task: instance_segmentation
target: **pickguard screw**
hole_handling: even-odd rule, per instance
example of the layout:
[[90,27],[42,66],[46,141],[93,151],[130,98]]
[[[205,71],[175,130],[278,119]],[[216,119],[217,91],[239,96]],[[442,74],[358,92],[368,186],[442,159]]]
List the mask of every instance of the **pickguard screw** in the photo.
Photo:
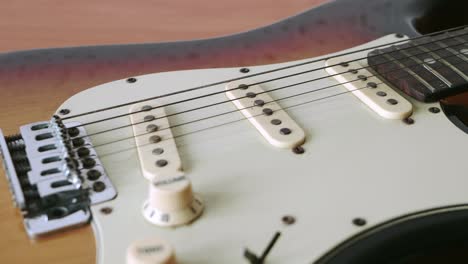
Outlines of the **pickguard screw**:
[[415,120],[410,117],[406,117],[408,118],[404,118],[403,121],[404,123],[410,125],[414,124]]
[[295,147],[291,150],[296,154],[301,154],[305,153],[305,149],[301,146],[296,146],[298,147]]
[[356,219],[352,219],[354,220],[352,221],[354,225],[359,226],[363,226],[367,224],[365,223],[367,223],[365,219],[361,218],[354,218]]
[[439,113],[440,111],[441,110],[437,107],[430,107],[429,110],[430,112],[436,114],[434,113]]
[[250,69],[246,68],[241,68],[240,71],[242,73],[246,73],[250,72]]
[[110,212],[111,214],[113,210],[112,207],[104,207],[100,209],[100,212],[106,215],[110,214]]
[[286,225],[291,225],[295,223],[296,221],[295,217],[294,217],[290,215],[287,215],[283,216],[281,220],[282,220],[282,222]]
[[395,37],[399,38],[403,38],[404,36],[404,35],[400,33],[396,33],[398,34],[395,34]]
[[71,111],[68,109],[61,109],[59,112],[59,114],[64,115],[68,115]]
[[134,83],[138,80],[135,78],[128,78],[126,81],[129,83]]

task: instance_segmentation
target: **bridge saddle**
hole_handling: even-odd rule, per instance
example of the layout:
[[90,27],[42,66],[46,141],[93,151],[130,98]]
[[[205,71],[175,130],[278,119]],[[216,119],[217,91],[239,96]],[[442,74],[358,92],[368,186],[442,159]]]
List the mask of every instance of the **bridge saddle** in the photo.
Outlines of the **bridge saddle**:
[[63,124],[59,118],[55,118],[50,121],[38,122],[22,126],[18,135],[5,137],[0,129],[0,148],[3,159],[3,163],[13,196],[14,203],[23,213],[25,229],[30,237],[35,237],[70,227],[87,223],[91,218],[90,205],[110,200],[116,196],[116,192],[109,179],[102,165],[84,128],[79,126],[79,123],[71,123]]

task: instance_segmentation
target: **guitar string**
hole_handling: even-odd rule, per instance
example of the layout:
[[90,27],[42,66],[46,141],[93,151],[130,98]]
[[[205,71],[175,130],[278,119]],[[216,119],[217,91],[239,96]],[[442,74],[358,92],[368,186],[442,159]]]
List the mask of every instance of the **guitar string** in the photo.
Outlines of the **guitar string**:
[[[117,130],[148,122],[152,122],[158,119],[165,118],[205,108],[234,101],[239,99],[246,98],[246,95],[232,100],[228,100],[219,102],[212,104],[199,107],[195,109],[191,109],[166,115],[161,117],[155,117],[154,119],[146,121],[146,120],[127,125],[117,127],[88,134],[89,135],[78,137],[81,138],[89,138],[101,134],[106,133]],[[315,81],[319,79],[323,79],[334,76],[349,72],[350,71],[346,71],[341,73],[331,75],[327,75],[321,78],[313,79],[284,86],[275,88],[265,91],[256,94],[256,95],[288,88],[299,85]],[[359,78],[343,83],[339,83],[334,85],[323,87],[308,91],[302,94],[317,92],[323,90],[360,80]],[[215,115],[210,117],[206,117],[205,119],[212,118],[231,113],[239,111],[244,109],[239,109],[230,111]],[[427,54],[427,52],[423,52],[414,55],[405,57],[406,58],[414,57],[420,55]],[[202,120],[196,119],[183,124],[189,124],[197,122]],[[419,65],[420,64],[415,64],[407,67],[398,68],[397,70],[404,69],[410,67]],[[448,48],[447,47],[431,50],[431,52]],[[380,63],[383,64],[390,63],[397,60],[397,59],[393,60],[389,60],[385,63]],[[287,96],[289,97],[277,99],[279,101],[288,98],[292,96]],[[355,69],[358,70],[370,67],[371,66],[367,66],[361,68]],[[457,53],[449,57],[460,55],[462,53]],[[368,78],[372,77],[377,75],[369,75]],[[458,46],[463,44],[457,44],[452,46]]]
[[[134,139],[134,138],[159,132],[168,129],[170,129],[193,123],[198,122],[228,114],[239,112],[242,110],[257,106],[250,106],[243,108],[221,113],[213,116],[210,116],[175,125],[160,129],[157,131],[145,133],[124,138],[96,145],[94,148],[96,148],[127,140]],[[294,105],[287,107],[274,111],[275,112],[305,104],[333,97],[366,88],[370,88],[366,83],[366,86],[347,91],[344,92],[318,98],[300,104]],[[264,105],[271,103],[289,99],[299,96],[311,93],[317,90],[312,90],[310,91],[303,92],[267,102],[266,101]],[[417,63],[404,67],[399,68],[369,76],[365,76],[368,78],[373,77],[378,77],[382,74],[386,74],[392,72],[419,65],[423,65],[419,63]],[[225,125],[243,120],[245,120],[266,114],[263,113],[249,117],[243,118],[231,122],[227,122],[216,126],[207,128],[208,129]],[[447,56],[441,57],[438,59],[434,59],[435,61],[439,61],[447,58],[456,56],[462,53],[458,53]],[[337,84],[331,86],[340,86],[344,84],[354,82],[362,79],[353,80]],[[406,72],[406,76],[414,76],[414,74]],[[383,82],[380,82],[375,85],[383,84]],[[437,69],[441,67],[434,67],[432,69]],[[327,87],[324,87],[320,89],[327,89]],[[207,129],[202,129],[196,132],[205,130]],[[189,132],[188,134],[192,134],[194,132]],[[177,136],[172,138],[178,138],[179,136]],[[181,136],[185,135],[187,134],[181,134]],[[455,67],[458,63],[454,64]],[[467,63],[463,61],[462,63]]]
[[[147,110],[150,110],[170,106],[187,102],[211,96],[239,89],[239,86],[234,88],[228,89],[199,96],[187,99],[169,103],[151,108]],[[303,74],[312,72],[324,69],[328,67],[338,66],[339,64],[331,65],[325,67],[321,67],[310,70],[305,71],[283,76],[255,83],[249,84],[247,86],[257,85],[278,80],[296,76]],[[107,121],[118,118],[124,117],[133,114],[143,112],[146,110],[140,110],[129,113],[122,114],[101,119],[84,123],[74,127],[77,127],[89,125]],[[467,35],[468,33],[456,35],[454,36],[450,36],[447,38],[425,43],[418,45],[413,45],[417,47],[443,40],[451,39],[462,36]],[[358,58],[347,62],[347,63],[356,61],[360,60],[364,58]],[[399,51],[390,51],[386,53],[389,54]],[[372,55],[365,58],[372,57],[379,55]],[[411,47],[400,49],[405,50],[411,48]],[[150,99],[146,99],[143,101],[147,101]],[[321,60],[326,60],[326,58],[325,58]],[[388,45],[393,44],[389,43]]]
[[[288,69],[326,60],[337,57],[344,56],[360,52],[378,48],[403,42],[411,41],[432,36],[443,33],[448,33],[459,29],[463,29],[467,27],[466,25],[462,26],[444,30],[438,31],[433,33],[422,36],[417,37],[393,42],[362,49],[348,52],[314,60],[309,61],[287,66],[265,71],[240,77],[203,85],[179,91],[157,96],[129,102],[113,106],[90,111],[66,117],[60,118],[63,120],[67,120],[69,119],[97,113],[110,110],[121,107],[143,102],[180,94],[202,89],[218,85],[253,77],[270,73],[282,70]],[[107,120],[102,119],[95,122],[101,122]],[[158,108],[169,106],[167,105],[162,105]],[[318,68],[311,71],[319,70],[322,68]],[[89,123],[80,125],[83,126],[87,125],[91,123]],[[338,66],[336,65],[331,65],[327,67]],[[127,113],[129,115],[135,113]],[[192,99],[195,100],[196,98]]]

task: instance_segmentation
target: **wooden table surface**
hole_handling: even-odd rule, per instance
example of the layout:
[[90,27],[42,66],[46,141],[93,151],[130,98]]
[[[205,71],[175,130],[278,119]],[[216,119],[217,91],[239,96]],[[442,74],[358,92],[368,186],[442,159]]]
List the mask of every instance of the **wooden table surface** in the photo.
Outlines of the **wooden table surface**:
[[[2,0],[0,4],[0,52],[28,49],[87,45],[147,42],[156,42],[205,38],[236,33],[262,26],[306,10],[324,1],[320,0],[257,0],[253,1],[243,0],[230,1],[226,0],[142,0],[138,1],[112,0],[93,1],[89,0],[74,1],[42,0],[29,1],[21,0],[12,1]],[[95,263],[95,249],[93,233],[89,226],[64,233],[60,233],[38,241],[30,241],[24,231],[19,213],[12,205],[5,178],[0,175],[0,249],[1,263]],[[0,118],[0,127],[9,133],[15,131],[19,125],[29,122],[48,119],[59,104],[71,95],[73,91],[58,91],[45,97],[40,90],[25,93],[17,90],[22,86],[15,86],[15,91],[7,88],[1,89],[0,102],[2,106]],[[41,99],[42,103],[34,104]],[[29,109],[26,113],[21,109]]]

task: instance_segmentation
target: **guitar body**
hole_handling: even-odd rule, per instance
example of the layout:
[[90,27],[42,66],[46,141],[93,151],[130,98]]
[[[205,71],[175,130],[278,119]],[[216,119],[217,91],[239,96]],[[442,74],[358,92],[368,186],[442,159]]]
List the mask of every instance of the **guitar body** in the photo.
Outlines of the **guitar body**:
[[[463,159],[466,148],[466,134],[449,120],[443,112],[433,114],[427,109],[447,105],[467,105],[464,94],[442,103],[423,104],[408,98],[413,105],[413,125],[394,120],[385,120],[369,109],[350,93],[286,110],[306,132],[305,153],[299,154],[274,148],[246,120],[181,137],[177,142],[184,169],[192,182],[195,192],[200,193],[206,203],[202,217],[189,226],[172,229],[158,228],[144,220],[141,210],[147,195],[147,180],[142,176],[133,139],[103,147],[98,153],[118,193],[117,199],[93,206],[93,231],[88,227],[57,234],[30,244],[20,224],[21,217],[9,204],[6,182],[2,182],[3,233],[15,242],[4,239],[4,249],[22,248],[37,255],[22,256],[12,250],[1,252],[9,262],[25,263],[34,257],[36,262],[53,263],[81,263],[97,261],[101,263],[124,263],[126,249],[132,241],[154,236],[166,239],[174,245],[180,263],[238,263],[244,261],[243,252],[245,246],[259,253],[275,231],[281,230],[282,236],[267,260],[272,263],[325,263],[336,256],[339,264],[340,249],[366,233],[424,214],[449,211],[462,212],[468,198],[464,190],[467,167]],[[5,132],[14,132],[16,125],[48,119],[60,101],[86,88],[118,79],[155,72],[203,68],[230,68],[171,72],[137,77],[137,82],[116,81],[81,92],[68,99],[56,110],[69,109],[74,114],[176,91],[216,81],[244,76],[239,67],[249,66],[250,74],[295,64],[292,60],[309,58],[349,48],[386,36],[363,47],[370,47],[398,40],[393,34],[400,33],[410,37],[464,24],[463,16],[442,22],[433,15],[436,10],[457,11],[467,7],[465,2],[447,4],[442,1],[356,1],[345,0],[331,2],[270,26],[223,38],[171,43],[119,46],[71,48],[17,52],[0,55],[2,93],[7,94],[8,100],[3,99],[2,126]],[[298,81],[316,78],[324,78],[312,86],[302,85],[295,90],[336,85],[333,89],[281,102],[282,107],[339,93],[344,89],[323,70],[294,79]],[[238,112],[226,117],[176,129],[174,134],[184,134],[197,129],[242,117]],[[130,128],[119,133],[98,135],[92,142],[96,145],[134,135]],[[127,117],[87,128],[88,133],[131,123]],[[81,122],[129,112],[129,107],[76,119]],[[170,120],[177,124],[212,114],[212,108],[183,117],[175,117]],[[29,115],[16,116],[18,100],[23,102],[24,108],[46,110]],[[290,83],[284,80],[261,86],[266,90]],[[285,226],[283,216],[294,216],[296,223]],[[285,90],[269,94],[274,98],[280,98],[290,93]],[[233,103],[220,106],[214,110],[235,110]],[[226,99],[225,94],[219,94],[204,103]],[[364,226],[357,226],[352,222],[358,218],[366,219]],[[311,68],[325,67],[323,60],[307,66]],[[201,102],[191,102],[183,108],[195,108]],[[175,106],[166,111],[176,112],[182,110]],[[219,91],[224,86],[214,86],[211,91]],[[356,53],[357,58],[365,57],[366,53]],[[282,76],[278,71],[267,77]],[[158,104],[169,103],[159,99]]]

